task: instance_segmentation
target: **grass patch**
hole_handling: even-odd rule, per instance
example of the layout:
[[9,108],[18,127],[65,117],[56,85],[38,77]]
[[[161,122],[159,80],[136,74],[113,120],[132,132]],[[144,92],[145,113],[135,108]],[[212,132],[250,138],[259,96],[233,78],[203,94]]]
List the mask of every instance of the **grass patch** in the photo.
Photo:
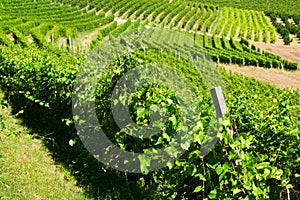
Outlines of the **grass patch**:
[[28,134],[29,130],[20,124],[20,123],[15,117],[11,115],[10,108],[0,92],[0,199],[84,199],[86,198],[81,188],[77,186],[74,177],[70,175],[68,171],[59,166],[55,165],[47,149],[42,143],[42,141],[34,138],[32,134]]

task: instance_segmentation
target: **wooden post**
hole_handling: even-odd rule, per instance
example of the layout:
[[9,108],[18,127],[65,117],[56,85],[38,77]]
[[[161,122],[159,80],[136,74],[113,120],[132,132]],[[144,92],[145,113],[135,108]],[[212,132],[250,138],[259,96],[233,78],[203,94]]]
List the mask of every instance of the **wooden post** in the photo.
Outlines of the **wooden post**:
[[[216,109],[216,113],[217,119],[224,119],[225,115],[226,111],[227,113],[227,108],[223,92],[222,93],[222,89],[219,85],[218,87],[211,89],[210,91],[213,99],[214,105]],[[233,138],[234,136],[233,129],[234,128],[230,127],[228,128],[227,129],[228,133],[230,133],[230,137]],[[241,162],[242,161],[238,159],[235,162],[237,166],[239,162]],[[236,153],[239,154],[239,148],[236,148]]]
[[[227,108],[224,96],[222,90],[223,89],[219,86],[210,90],[211,95],[213,100],[214,106],[216,110],[216,116],[218,120],[220,119],[224,119]],[[203,176],[206,177],[205,160],[205,158],[200,156],[202,162],[204,173],[203,171]],[[203,178],[202,185],[202,199],[204,199],[205,193],[205,182]],[[229,132],[231,136],[233,136],[233,132]],[[197,58],[198,60],[198,55]],[[228,131],[230,130],[229,128]]]
[[219,86],[210,90],[213,99],[214,105],[216,109],[217,119],[224,119],[227,108],[224,96],[222,90],[223,89]]
[[72,41],[70,35],[67,40],[67,43],[71,51],[72,47]]
[[[223,92],[222,93],[222,88],[219,86],[210,90],[213,100],[216,111],[216,115],[217,119],[223,119],[225,118],[225,114],[227,111],[228,110],[226,104]],[[231,138],[233,138],[234,137],[233,132],[232,126],[226,130],[230,133]]]

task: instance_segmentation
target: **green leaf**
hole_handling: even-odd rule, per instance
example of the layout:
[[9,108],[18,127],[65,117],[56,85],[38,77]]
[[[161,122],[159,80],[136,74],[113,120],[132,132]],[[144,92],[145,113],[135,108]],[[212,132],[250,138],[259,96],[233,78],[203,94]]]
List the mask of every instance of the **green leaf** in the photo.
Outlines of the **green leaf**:
[[227,119],[223,121],[223,125],[226,127],[232,126],[231,125],[231,124],[230,120]]
[[173,100],[171,99],[167,99],[168,104],[173,104]]
[[169,143],[171,140],[169,136],[166,132],[165,132],[162,133],[163,138],[167,140]]
[[70,139],[69,141],[69,145],[73,147],[76,143],[76,140]]
[[169,169],[170,169],[174,166],[174,162],[169,162],[166,164]]
[[264,171],[264,177],[266,178],[271,174],[271,170],[267,168],[265,168]]
[[15,116],[17,117],[25,112],[23,111],[25,110],[20,110]]
[[6,127],[3,121],[0,122],[1,129],[5,129]]
[[205,180],[204,181],[206,180],[202,174],[200,173],[196,174],[195,177],[197,177],[201,180]]
[[264,194],[263,193],[262,189],[258,186],[258,188],[253,182],[252,185],[253,189],[253,193],[257,198],[260,194]]
[[204,132],[200,131],[202,132],[200,132],[196,134],[194,134],[194,138],[193,142],[195,142],[199,144],[202,144],[203,140],[205,135]]
[[252,189],[251,184],[251,182],[249,181],[245,182],[243,185],[247,190],[251,190]]
[[235,188],[231,191],[233,191],[233,195],[235,195],[241,192],[242,190],[238,188]]
[[211,191],[208,196],[210,199],[216,199],[217,194],[217,190],[215,189]]
[[163,137],[159,137],[156,143],[155,142],[156,145],[164,143],[163,142]]
[[193,193],[197,193],[201,191],[202,190],[202,186],[198,186],[194,189]]
[[188,150],[190,146],[190,142],[189,141],[185,141],[185,142],[180,144],[181,148],[185,150]]
[[147,112],[145,108],[143,107],[138,107],[137,110],[137,118],[141,118],[141,117],[145,116],[145,115]]
[[72,121],[74,120],[70,119],[66,118],[68,119],[62,119],[62,122],[65,122],[66,125],[69,126],[74,122]]
[[169,117],[170,122],[171,121],[173,125],[176,125],[177,124],[177,120],[175,116],[176,115],[171,115],[173,116]]
[[151,157],[148,156],[144,154],[140,154],[138,157],[140,161],[140,168],[142,172],[142,173],[147,174],[149,170],[148,170],[147,166],[148,168],[151,164]]
[[220,164],[216,169],[216,173],[219,175],[223,172],[223,168]]

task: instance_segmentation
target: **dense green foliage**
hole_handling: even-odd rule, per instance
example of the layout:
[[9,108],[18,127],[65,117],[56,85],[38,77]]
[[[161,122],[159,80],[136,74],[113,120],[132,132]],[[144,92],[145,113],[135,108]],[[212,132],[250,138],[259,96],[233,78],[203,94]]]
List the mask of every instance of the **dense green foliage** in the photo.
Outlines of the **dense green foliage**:
[[[298,68],[298,64],[293,62],[289,62],[280,58],[280,57],[270,53],[266,52],[261,52],[258,50],[254,50],[250,48],[248,41],[243,39],[239,42],[232,39],[229,40],[223,37],[221,38],[214,36],[215,37],[210,37],[206,35],[203,36],[199,35],[194,35],[195,41],[198,47],[205,48],[213,60],[213,61],[223,63],[232,64],[247,65],[251,65],[269,68],[273,67],[274,68],[282,68],[290,70],[295,70]],[[193,53],[193,49],[186,48],[182,50],[187,52],[192,51]],[[159,49],[161,46],[154,44],[155,47]],[[176,49],[180,47],[178,47],[174,46],[171,48]],[[167,42],[163,45],[170,46]],[[199,50],[194,49],[195,53]],[[166,40],[168,38],[161,38]]]
[[[299,130],[298,114],[300,110],[298,91],[281,90],[269,85],[263,84],[252,79],[246,79],[236,75],[228,75],[221,70],[223,78],[226,82],[226,89],[225,93],[229,109],[228,115],[224,125],[227,127],[232,126],[236,136],[233,140],[227,131],[220,132],[220,139],[217,145],[209,155],[202,160],[199,156],[199,150],[207,128],[207,100],[203,99],[201,105],[206,109],[202,110],[203,117],[199,124],[199,132],[195,135],[194,142],[187,153],[177,161],[161,171],[151,173],[140,177],[141,185],[150,184],[153,190],[158,192],[155,198],[197,198],[203,195],[212,199],[235,199],[239,198],[250,199],[264,199],[271,195],[276,199],[289,187],[294,196],[299,189]],[[69,123],[71,100],[72,84],[76,75],[79,62],[66,55],[62,54],[58,56],[45,51],[29,49],[1,47],[0,72],[2,85],[8,94],[24,96],[29,101],[55,111],[57,120],[63,120]],[[149,102],[164,101],[164,98],[173,98],[171,94],[155,100],[155,95],[165,93],[162,87],[157,89],[146,88],[136,93],[135,101],[149,106]],[[190,66],[185,60],[166,55],[157,56],[156,52],[149,52],[145,58],[145,53],[141,52],[136,55],[145,62],[161,62],[162,57],[169,63],[173,63],[182,68]],[[114,75],[121,75],[123,69],[132,66],[137,67],[134,56],[133,58],[126,58],[115,63],[111,70],[113,76],[109,79],[114,80]],[[130,144],[140,145],[134,140],[130,140],[122,135],[116,134],[115,139],[120,145],[126,143],[126,149],[131,149]],[[133,101],[133,115],[139,123],[144,124],[148,116],[146,111],[141,115],[136,113],[135,104]],[[107,117],[105,126],[111,130],[115,126]],[[167,136],[163,134],[162,144],[168,141]],[[146,99],[142,96],[146,91],[151,95]],[[195,77],[189,80],[202,81]],[[189,70],[184,72],[192,75]],[[72,140],[76,141],[74,134]],[[206,96],[203,89],[202,95]],[[110,95],[104,91],[104,95]],[[130,62],[125,60],[134,59]]]
[[[233,7],[241,9],[250,10],[264,11],[267,16],[271,17],[272,23],[277,28],[277,32],[281,34],[285,44],[290,44],[291,40],[289,33],[296,35],[300,39],[300,28],[299,30],[300,16],[299,12],[300,6],[300,2],[291,0],[287,1],[275,0],[277,1],[251,0],[236,0],[230,1],[224,0],[226,1],[216,0],[202,0],[197,2],[206,3],[214,5],[218,5],[222,7]],[[276,18],[281,18],[285,25],[276,22]],[[271,43],[275,37],[274,32],[271,32],[272,36],[271,37]],[[295,24],[291,24],[287,19],[292,19]],[[243,24],[242,27],[241,33],[243,33]],[[247,38],[252,36],[247,34]],[[256,36],[254,40],[259,40]],[[240,15],[241,20],[244,18]],[[255,20],[251,19],[250,23]],[[263,20],[267,20],[264,17]],[[249,20],[249,17],[246,18]]]
[[280,0],[273,0],[269,1],[261,0],[197,0],[197,2],[207,3],[210,4],[222,6],[226,6],[235,7],[248,10],[270,11],[271,11],[276,13],[297,15],[299,14],[300,6],[300,1],[298,0],[286,0],[288,1]]
[[[284,40],[285,45],[286,44],[290,44],[291,41],[292,43],[292,39],[290,38],[290,34],[293,34],[300,38],[300,15],[298,16],[290,16],[286,14],[281,14],[277,15],[273,13],[269,12],[271,13],[267,13],[270,17],[273,25],[277,28],[277,30],[281,35]],[[282,19],[282,23],[278,22],[277,19],[278,17],[281,21]],[[290,22],[291,19],[293,23]]]
[[[63,154],[61,161],[93,197],[100,199],[199,199],[203,198],[218,199],[277,199],[285,197],[288,188],[293,199],[300,199],[300,148],[299,123],[300,103],[299,90],[279,89],[252,79],[233,74],[227,74],[224,70],[219,69],[225,84],[224,90],[229,111],[222,123],[223,129],[217,130],[219,139],[214,149],[204,158],[200,156],[200,149],[208,129],[212,103],[206,84],[189,62],[179,55],[161,51],[165,47],[183,52],[187,55],[196,56],[206,50],[214,62],[290,69],[295,70],[298,66],[268,52],[262,52],[252,44],[251,48],[247,39],[252,39],[252,33],[256,41],[275,42],[274,28],[268,24],[262,12],[241,10],[236,8],[222,7],[191,2],[173,1],[125,1],[93,0],[89,1],[69,0],[60,0],[63,4],[46,1],[21,1],[3,1],[0,7],[0,85],[9,97],[19,113],[24,113],[30,116],[30,120],[50,126],[46,138],[52,148]],[[201,109],[193,142],[186,153],[176,161],[159,171],[147,173],[148,162],[141,159],[144,174],[129,174],[112,170],[102,165],[94,158],[88,155],[77,134],[73,123],[72,112],[72,98],[74,81],[85,56],[60,50],[46,41],[51,38],[53,42],[62,37],[67,37],[69,45],[79,32],[97,29],[98,36],[92,47],[96,46],[109,37],[122,32],[147,25],[184,30],[192,36],[195,47],[179,47],[168,42],[173,39],[163,35],[158,37],[163,44],[152,41],[144,41],[152,50],[142,50],[122,57],[112,63],[99,83],[96,105],[99,120],[113,142],[124,150],[141,152],[152,151],[167,144],[174,135],[181,122],[178,101],[169,89],[157,84],[142,87],[131,96],[130,113],[135,122],[146,127],[150,120],[150,107],[154,104],[162,103],[169,114],[165,128],[156,136],[146,140],[129,136],[119,129],[113,119],[110,108],[111,92],[117,81],[126,71],[147,63],[166,63],[175,69],[187,79],[197,92],[197,100]],[[115,15],[129,17],[122,23],[115,21]],[[236,1],[224,2],[231,7]],[[265,2],[258,9],[264,11]],[[234,138],[230,137],[230,129],[234,132]],[[106,11],[112,11],[112,14],[105,16]],[[38,127],[44,132],[46,127]],[[257,6],[260,2],[251,2]],[[244,4],[242,8],[247,8],[248,4]]]

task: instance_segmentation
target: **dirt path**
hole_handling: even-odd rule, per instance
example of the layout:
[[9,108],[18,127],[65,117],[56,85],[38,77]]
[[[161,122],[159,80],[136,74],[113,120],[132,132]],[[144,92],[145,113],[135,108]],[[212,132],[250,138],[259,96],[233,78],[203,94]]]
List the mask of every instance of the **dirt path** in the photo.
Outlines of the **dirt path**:
[[[76,42],[82,46],[84,48],[89,47],[89,46],[93,40],[94,40],[98,37],[98,33],[100,29],[102,29],[110,24],[105,24],[105,25],[94,29],[93,31],[89,31],[83,32],[77,35],[76,40]],[[120,19],[119,21],[115,20],[120,24],[121,24]]]
[[266,82],[276,86],[280,88],[286,88],[286,87],[294,89],[299,88],[300,90],[300,70],[296,71],[285,71],[278,69],[267,69],[265,68],[248,66],[244,67],[240,67],[237,65],[219,65],[223,67],[228,71],[235,72],[236,72],[243,75],[253,77],[264,82]]

